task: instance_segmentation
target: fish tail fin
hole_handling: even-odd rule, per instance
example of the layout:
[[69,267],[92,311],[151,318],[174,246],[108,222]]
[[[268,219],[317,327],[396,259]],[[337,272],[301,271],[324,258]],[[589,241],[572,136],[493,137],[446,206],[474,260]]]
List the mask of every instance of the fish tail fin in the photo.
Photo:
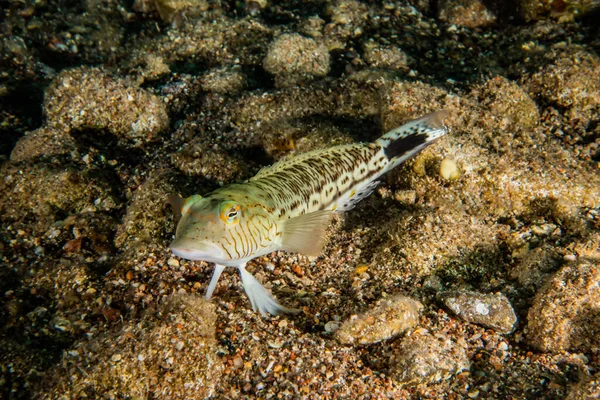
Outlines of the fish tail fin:
[[440,110],[409,122],[388,132],[374,142],[381,145],[388,160],[390,160],[389,169],[393,168],[414,156],[438,138],[446,134],[448,130],[444,123],[444,119],[448,117],[449,113],[444,110]]
[[287,313],[298,313],[300,310],[287,308],[278,303],[272,296],[256,278],[246,270],[244,265],[238,267],[240,272],[244,289],[250,300],[253,310],[260,312],[263,316],[268,313],[272,315],[279,315]]

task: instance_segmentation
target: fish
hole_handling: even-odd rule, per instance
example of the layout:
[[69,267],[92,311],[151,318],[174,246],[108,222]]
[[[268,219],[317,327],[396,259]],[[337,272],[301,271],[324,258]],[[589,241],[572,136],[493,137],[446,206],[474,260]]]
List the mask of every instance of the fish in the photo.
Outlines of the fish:
[[184,199],[180,197],[171,201],[179,217],[174,238],[169,247],[173,254],[187,260],[200,260],[216,264],[205,297],[210,300],[225,267],[238,268],[244,290],[250,301],[253,310],[263,315],[276,315],[299,312],[281,305],[246,268],[247,261],[277,251],[297,252],[310,256],[319,255],[327,240],[326,232],[333,214],[350,210],[360,201],[370,195],[377,186],[379,177],[417,154],[449,131],[443,120],[449,115],[446,111],[440,110],[409,122],[388,132],[373,142],[349,144],[315,150],[282,160],[261,170],[252,178],[242,183],[229,184],[202,196],[196,194]]

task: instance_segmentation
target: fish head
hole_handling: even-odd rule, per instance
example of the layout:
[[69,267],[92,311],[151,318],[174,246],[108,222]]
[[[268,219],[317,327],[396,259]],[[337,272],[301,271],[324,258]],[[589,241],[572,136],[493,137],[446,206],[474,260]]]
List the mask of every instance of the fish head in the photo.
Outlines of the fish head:
[[251,234],[247,224],[249,217],[248,210],[244,205],[232,200],[207,197],[206,198],[196,195],[188,198],[184,201],[181,210],[181,216],[176,231],[175,239],[170,245],[172,252],[176,255],[189,260],[202,260],[227,265],[235,265],[253,257],[256,250],[252,246],[257,242],[247,236]]

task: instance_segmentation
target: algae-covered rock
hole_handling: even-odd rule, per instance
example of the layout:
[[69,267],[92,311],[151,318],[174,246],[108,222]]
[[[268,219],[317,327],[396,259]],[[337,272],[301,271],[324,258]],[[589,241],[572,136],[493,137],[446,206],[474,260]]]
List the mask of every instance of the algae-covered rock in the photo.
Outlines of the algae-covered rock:
[[501,293],[488,294],[466,291],[453,291],[440,294],[441,301],[459,317],[467,322],[474,323],[493,329],[502,334],[509,334],[515,329],[517,321],[517,317],[513,308],[508,299]]
[[326,10],[326,12],[331,22],[324,27],[324,38],[327,44],[328,50],[343,49],[346,45],[346,43],[349,39],[363,35],[362,34],[368,18],[368,6],[365,4],[356,0],[338,0],[330,3]]
[[520,0],[519,3],[521,16],[527,21],[540,20],[548,18],[552,18],[567,22],[571,21],[578,17],[584,16],[591,13],[600,8],[600,3],[596,0],[566,0],[562,1],[548,0]]
[[[539,350],[549,352],[572,351],[597,352],[600,347],[600,292],[598,284],[600,280],[600,266],[597,261],[591,261],[582,260],[570,263],[559,270],[549,282],[538,291],[528,315],[527,336],[530,344]],[[600,243],[595,241],[596,247]]]
[[597,116],[600,109],[600,82],[597,78],[600,74],[600,59],[596,54],[577,47],[567,48],[557,47],[546,55],[547,63],[541,70],[523,79],[523,83],[532,95],[539,97],[549,103],[565,109],[570,119],[590,119],[597,120]]
[[389,131],[418,116],[443,109],[453,110],[447,106],[450,100],[448,92],[441,88],[419,82],[392,82],[385,90],[382,96],[381,107],[381,118],[384,131]]
[[583,379],[569,391],[566,400],[595,399],[600,399],[600,373],[596,373],[595,375]]
[[176,399],[205,398],[213,394],[221,375],[222,365],[216,354],[217,344],[215,337],[216,320],[215,307],[201,296],[176,294],[170,297],[167,302],[159,307],[156,313],[148,312],[140,321],[127,321],[111,330],[100,334],[91,340],[81,340],[65,353],[61,364],[48,375],[46,382],[48,389],[39,398],[55,398],[61,396],[68,398],[149,398],[171,398]]
[[475,98],[482,111],[487,111],[481,117],[494,122],[498,130],[502,132],[510,131],[518,129],[533,129],[538,123],[540,115],[537,107],[531,96],[515,82],[500,76],[495,76],[476,86],[471,92],[471,96]]
[[153,139],[168,127],[169,121],[165,104],[156,96],[142,89],[129,86],[123,81],[113,78],[99,68],[82,67],[63,71],[57,77],[46,91],[46,95],[44,103],[44,112],[48,120],[48,126],[66,133],[75,130],[91,129],[96,130],[106,130],[119,137],[132,140],[146,140]]
[[166,213],[169,196],[176,195],[176,191],[169,181],[168,176],[164,171],[158,170],[151,174],[147,179],[135,192],[132,199],[127,208],[125,217],[122,224],[118,228],[115,238],[115,244],[122,249],[137,249],[142,248],[150,244],[156,244],[161,242],[164,238],[168,229],[173,225],[169,223],[167,211]]
[[207,179],[213,179],[221,183],[234,181],[242,176],[242,173],[245,169],[245,163],[238,158],[231,156],[226,150],[214,149],[206,151],[206,144],[201,142],[190,142],[171,155],[172,162],[178,169],[187,175],[196,176],[201,176]]
[[166,22],[181,22],[186,17],[190,17],[208,9],[209,5],[206,0],[135,0],[132,6],[133,9],[138,12],[150,12],[156,10],[159,14],[162,20]]
[[462,371],[470,369],[470,363],[466,351],[466,342],[461,339],[456,340],[443,333],[434,335],[427,332],[416,331],[403,339],[390,360],[390,371],[395,381],[404,384],[412,384],[438,382],[449,378]]
[[473,28],[482,27],[493,24],[496,20],[496,16],[489,10],[484,1],[474,0],[442,0],[438,5],[439,19],[448,23],[469,28]]
[[72,137],[59,130],[44,127],[26,133],[17,143],[11,153],[10,159],[15,162],[33,159],[41,157],[57,156],[71,153],[76,150],[76,144]]
[[423,305],[420,302],[405,296],[401,295],[383,299],[376,303],[374,307],[361,315],[355,316],[344,322],[336,333],[336,337],[338,341],[344,344],[360,344],[362,345],[375,343],[392,338],[401,334],[417,325]]
[[41,164],[22,166],[18,167],[12,164],[5,164],[2,168],[2,175],[4,179],[0,181],[0,209],[4,221],[17,221],[21,223],[29,223],[42,229],[49,224],[63,219],[72,214],[101,211],[110,211],[116,207],[115,194],[108,180],[87,170],[74,167],[57,167]]
[[268,52],[263,63],[265,70],[274,75],[277,86],[282,87],[291,86],[304,81],[309,81],[317,77],[324,76],[328,73],[330,60],[327,48],[323,45],[310,38],[307,38],[297,34],[283,34],[274,40],[269,47]]
[[390,45],[381,45],[372,40],[370,40],[363,45],[365,61],[371,66],[375,68],[381,68],[407,72],[409,69],[409,62],[412,60],[399,47]]
[[216,68],[208,71],[203,75],[201,83],[202,89],[208,92],[223,94],[235,94],[243,90],[246,85],[246,78],[239,68],[235,69],[227,68]]

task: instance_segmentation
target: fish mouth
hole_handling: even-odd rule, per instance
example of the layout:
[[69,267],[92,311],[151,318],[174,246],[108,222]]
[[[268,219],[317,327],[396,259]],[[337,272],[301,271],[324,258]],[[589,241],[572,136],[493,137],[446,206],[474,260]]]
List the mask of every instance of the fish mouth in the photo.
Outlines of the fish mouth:
[[201,260],[211,262],[218,262],[222,257],[222,250],[218,248],[215,244],[209,243],[202,243],[200,247],[197,243],[190,243],[191,241],[183,239],[176,239],[169,246],[173,254],[185,259],[192,260]]

